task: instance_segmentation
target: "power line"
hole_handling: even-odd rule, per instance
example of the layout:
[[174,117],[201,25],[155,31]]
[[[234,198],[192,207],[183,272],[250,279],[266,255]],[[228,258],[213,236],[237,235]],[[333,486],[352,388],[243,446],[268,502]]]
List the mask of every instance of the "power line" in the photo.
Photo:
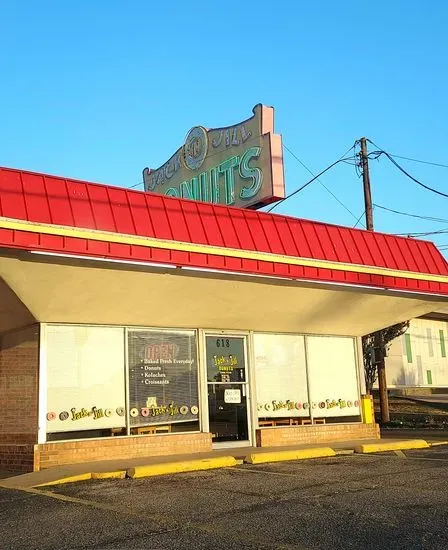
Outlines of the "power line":
[[140,185],[142,185],[145,183],[143,182],[138,182],[137,184],[127,187],[127,189],[132,189]]
[[[441,163],[423,160],[405,156],[389,153],[391,157],[407,160],[413,162],[429,165],[435,166],[437,167],[448,168],[448,164]],[[371,143],[380,149],[379,147],[370,140],[367,140]]]
[[[270,208],[265,212],[270,212],[285,201],[298,193],[304,189],[309,185],[315,181],[322,175],[339,163],[347,159],[340,158],[334,162],[314,177],[303,185],[276,203]],[[350,149],[347,151],[350,151],[351,147]]]
[[448,199],[448,194],[444,193],[425,184],[420,181],[411,175],[394,160],[388,153],[384,152],[384,153],[395,166],[404,174],[413,181],[419,185],[427,190],[444,197]]
[[310,180],[296,190],[279,201],[265,212],[270,212],[285,201],[301,191],[316,180],[322,175],[329,170],[334,166],[339,163],[351,159],[349,158],[344,158],[347,154],[349,152],[356,146],[356,141],[352,146],[348,148],[346,152],[336,161],[330,165],[321,172],[315,176]]
[[401,167],[399,163],[397,163],[391,155],[382,149],[372,141],[369,139],[368,141],[373,145],[378,148],[378,151],[374,151],[371,155],[378,155],[374,158],[378,158],[382,154],[384,154],[400,171],[413,181],[422,187],[432,192],[444,197],[448,198],[448,194],[444,193],[425,184],[421,182],[408,173],[405,169]]
[[353,229],[357,227],[358,224],[364,215],[365,213],[365,209],[358,218],[354,226],[353,225]]
[[429,232],[411,233],[413,232],[402,233],[395,233],[394,235],[400,236],[419,237],[433,235],[444,234],[448,234],[448,228],[443,229],[438,231]]
[[[356,220],[356,215],[336,196],[320,179],[316,179],[332,197]],[[301,165],[306,170],[313,176],[316,174],[307,166],[305,164],[295,153],[284,144],[282,145]],[[351,149],[355,147],[354,144],[347,152],[342,155],[344,157]],[[343,162],[349,162],[344,160]]]
[[397,158],[398,158],[418,163],[420,163],[439,167],[448,168],[448,165],[440,163],[433,162],[421,160],[399,155],[391,154],[392,157]]
[[439,218],[414,214],[404,212],[392,209],[381,205],[375,204],[374,205],[375,207],[387,211],[397,214],[421,219],[436,222],[444,223],[448,223],[448,219]]

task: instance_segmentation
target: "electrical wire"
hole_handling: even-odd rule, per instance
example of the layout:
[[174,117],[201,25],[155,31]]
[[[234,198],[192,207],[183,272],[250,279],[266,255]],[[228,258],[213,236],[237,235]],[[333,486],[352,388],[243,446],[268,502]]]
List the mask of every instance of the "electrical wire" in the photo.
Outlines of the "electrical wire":
[[439,218],[414,214],[404,212],[396,210],[374,203],[373,206],[380,209],[397,214],[415,218],[417,218],[430,221],[444,223],[448,223],[448,219]]
[[397,158],[398,158],[414,162],[419,163],[430,165],[438,167],[448,168],[448,165],[440,163],[433,162],[421,160],[404,156],[397,155],[395,154],[391,154],[392,157]]
[[341,159],[337,160],[330,165],[310,180],[300,187],[276,203],[265,211],[268,213],[288,199],[295,195],[304,189],[309,185],[315,181],[322,175],[339,163],[347,159]]
[[329,170],[339,163],[348,160],[352,160],[349,158],[344,158],[351,150],[355,148],[357,141],[352,146],[350,146],[344,154],[340,158],[323,170],[323,171],[316,175],[310,180],[296,190],[285,197],[266,210],[267,214],[268,213],[288,199],[295,195],[304,189],[309,185],[315,181],[322,175]]
[[395,233],[394,235],[400,236],[419,237],[433,235],[444,234],[448,234],[448,228],[443,229],[438,231],[428,232],[412,233],[414,232],[400,233]]
[[[352,216],[355,220],[357,219],[356,215],[328,188],[320,179],[317,179],[318,183]],[[315,176],[315,173],[307,166],[305,164],[293,151],[284,144],[283,143],[283,147],[299,162],[302,167],[310,173],[310,175]],[[340,158],[347,156],[346,155],[351,149],[355,147],[355,143],[344,155]],[[342,162],[347,162],[346,160]]]
[[362,218],[365,214],[366,211],[364,210],[361,214],[357,220],[355,226],[354,224],[353,229],[355,229]]
[[378,150],[371,153],[372,156],[377,155],[377,156],[372,158],[377,158],[383,154],[404,174],[413,181],[425,189],[444,197],[448,199],[448,194],[444,193],[425,184],[421,182],[408,173],[404,168],[400,166],[400,164],[396,162],[392,156],[369,139],[368,140],[371,144],[378,148]]

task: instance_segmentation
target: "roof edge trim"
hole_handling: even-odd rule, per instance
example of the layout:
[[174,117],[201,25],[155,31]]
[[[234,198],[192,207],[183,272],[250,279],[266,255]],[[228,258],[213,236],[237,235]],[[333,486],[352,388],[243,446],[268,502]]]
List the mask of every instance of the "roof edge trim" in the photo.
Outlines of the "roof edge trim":
[[151,237],[123,234],[113,232],[25,221],[10,218],[0,217],[0,228],[12,230],[67,237],[87,239],[160,249],[181,251],[252,260],[333,270],[403,278],[444,283],[448,283],[448,276],[436,274],[408,271],[358,264],[350,264],[325,260],[284,255],[267,252],[229,248],[204,244],[189,243],[181,241],[159,239]]

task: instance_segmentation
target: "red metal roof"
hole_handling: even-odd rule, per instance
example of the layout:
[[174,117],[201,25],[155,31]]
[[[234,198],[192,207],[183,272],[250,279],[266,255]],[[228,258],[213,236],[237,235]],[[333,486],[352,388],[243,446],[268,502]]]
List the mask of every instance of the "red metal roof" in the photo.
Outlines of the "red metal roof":
[[[190,201],[98,184],[0,167],[0,216],[17,220],[139,236],[241,250],[263,252],[290,257],[306,258],[419,273],[448,276],[448,264],[433,243],[284,216]],[[313,279],[448,294],[448,283],[372,274],[297,265],[233,257],[229,250],[228,256],[152,248],[103,241],[66,237],[0,228],[0,246],[61,252],[142,261],[173,263],[177,265],[246,272],[292,278]]]

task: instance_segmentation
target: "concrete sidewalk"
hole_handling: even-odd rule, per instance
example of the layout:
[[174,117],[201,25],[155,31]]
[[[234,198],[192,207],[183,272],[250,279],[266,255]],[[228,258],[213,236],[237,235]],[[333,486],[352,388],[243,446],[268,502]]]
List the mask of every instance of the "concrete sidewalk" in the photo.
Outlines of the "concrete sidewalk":
[[[83,474],[125,471],[140,466],[168,464],[168,463],[230,456],[241,461],[249,454],[312,449],[331,447],[337,454],[352,453],[356,447],[362,444],[376,444],[384,439],[380,439],[330,442],[312,445],[302,445],[283,447],[234,447],[219,449],[206,453],[133,458],[135,459],[115,459],[54,467],[37,472],[19,474],[4,472],[0,472],[0,487],[16,489],[29,489],[36,486],[75,476],[82,476]],[[387,437],[387,443],[411,439],[412,435],[407,433],[407,436]],[[440,438],[432,438],[430,434],[424,438],[428,443],[435,442],[440,443]],[[448,440],[448,433],[446,439]]]

